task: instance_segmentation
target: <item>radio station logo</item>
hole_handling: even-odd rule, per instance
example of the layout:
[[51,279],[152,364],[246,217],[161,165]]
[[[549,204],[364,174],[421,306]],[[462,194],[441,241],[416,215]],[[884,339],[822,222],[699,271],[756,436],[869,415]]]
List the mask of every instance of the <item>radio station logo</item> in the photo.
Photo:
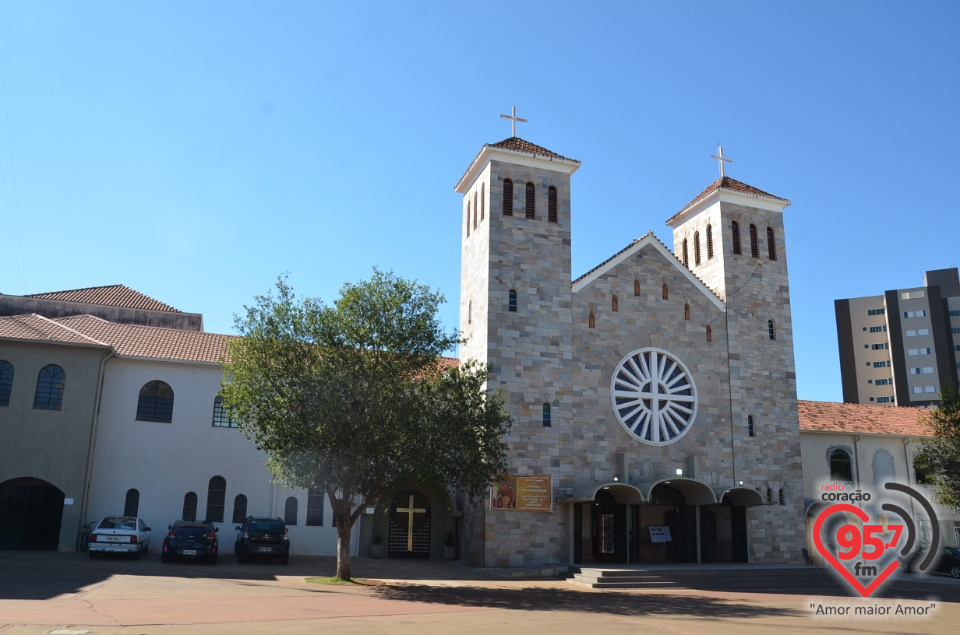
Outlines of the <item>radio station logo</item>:
[[[887,514],[877,515],[880,522],[871,522],[872,518],[862,507],[866,504],[874,508],[878,501],[868,492],[845,492],[841,484],[824,484],[821,499],[832,503],[817,515],[813,530],[813,541],[817,550],[852,590],[866,598],[876,593],[897,570],[908,567],[920,573],[926,572],[933,564],[939,552],[939,528],[935,512],[929,501],[918,490],[896,483],[886,483],[883,489],[911,497],[917,501],[930,519],[931,535],[929,541],[918,536],[917,528],[909,512],[896,504],[885,502],[879,507]],[[891,514],[898,518],[891,522]]]

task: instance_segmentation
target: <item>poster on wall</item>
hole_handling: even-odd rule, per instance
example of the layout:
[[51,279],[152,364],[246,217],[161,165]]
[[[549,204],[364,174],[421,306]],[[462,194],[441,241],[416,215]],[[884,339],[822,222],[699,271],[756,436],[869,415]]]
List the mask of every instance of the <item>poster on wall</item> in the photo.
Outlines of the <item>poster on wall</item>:
[[650,538],[652,543],[659,543],[670,542],[671,540],[670,526],[650,526],[649,528]]
[[552,478],[550,475],[525,476],[513,475],[508,475],[504,480],[494,485],[491,491],[491,509],[502,511],[553,512]]

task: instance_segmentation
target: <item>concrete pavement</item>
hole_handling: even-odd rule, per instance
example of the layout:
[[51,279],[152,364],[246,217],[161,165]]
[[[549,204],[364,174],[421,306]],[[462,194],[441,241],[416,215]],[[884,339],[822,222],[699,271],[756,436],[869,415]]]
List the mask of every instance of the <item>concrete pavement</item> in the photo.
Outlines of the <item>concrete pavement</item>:
[[[238,563],[226,554],[217,566],[188,562],[163,565],[155,553],[139,561],[113,558],[88,559],[86,554],[0,551],[0,635],[170,634],[273,633],[449,633],[460,635],[541,631],[624,633],[735,633],[739,635],[841,632],[957,634],[960,630],[960,582],[945,578],[908,580],[889,589],[884,599],[867,600],[836,596],[742,593],[676,589],[652,591],[600,591],[578,588],[563,580],[521,580],[492,578],[455,562],[354,559],[354,576],[372,581],[369,585],[318,585],[307,582],[308,577],[334,574],[333,558],[293,557],[286,567],[273,562]],[[845,617],[834,614],[846,607],[852,613],[857,606],[909,610],[924,609],[930,616],[901,615]],[[816,615],[816,609],[833,609],[833,615]]]

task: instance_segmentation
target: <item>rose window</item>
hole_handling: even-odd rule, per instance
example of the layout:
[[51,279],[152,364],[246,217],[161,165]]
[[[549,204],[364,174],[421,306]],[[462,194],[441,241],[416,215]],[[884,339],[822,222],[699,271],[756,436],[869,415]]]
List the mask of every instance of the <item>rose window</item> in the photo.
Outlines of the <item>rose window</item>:
[[615,368],[611,382],[611,399],[617,418],[630,435],[644,443],[655,445],[666,445],[676,441],[689,431],[695,420],[697,405],[697,393],[693,378],[683,363],[664,350],[653,348],[643,348],[630,353]]

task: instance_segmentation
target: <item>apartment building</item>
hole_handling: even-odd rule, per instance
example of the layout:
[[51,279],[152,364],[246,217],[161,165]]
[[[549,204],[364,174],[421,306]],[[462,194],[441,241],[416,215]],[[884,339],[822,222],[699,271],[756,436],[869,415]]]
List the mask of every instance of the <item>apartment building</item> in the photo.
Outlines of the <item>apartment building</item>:
[[960,279],[957,268],[926,271],[922,286],[887,291],[881,295],[835,300],[835,306],[844,402],[849,403],[912,406],[930,406],[938,404],[940,391],[947,385],[957,386],[960,351]]

